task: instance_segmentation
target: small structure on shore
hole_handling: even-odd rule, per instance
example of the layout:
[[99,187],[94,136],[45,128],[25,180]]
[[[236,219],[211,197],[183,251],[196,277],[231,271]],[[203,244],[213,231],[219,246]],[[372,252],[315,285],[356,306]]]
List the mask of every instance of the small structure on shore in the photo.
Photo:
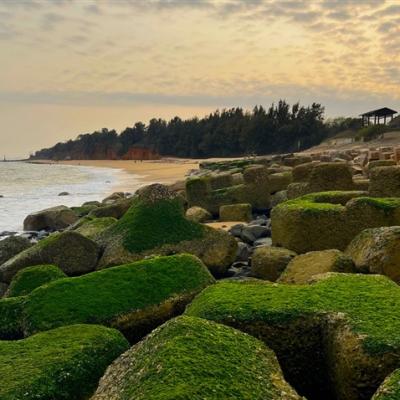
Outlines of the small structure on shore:
[[[378,109],[374,110],[373,110],[360,115],[362,119],[362,122],[363,126],[369,125],[372,123],[375,125],[379,125],[381,122],[381,118],[383,118],[383,124],[387,125],[386,124],[390,117],[390,121],[392,121],[395,114],[397,114],[397,111],[391,109],[386,107]],[[373,119],[371,122],[371,118]]]

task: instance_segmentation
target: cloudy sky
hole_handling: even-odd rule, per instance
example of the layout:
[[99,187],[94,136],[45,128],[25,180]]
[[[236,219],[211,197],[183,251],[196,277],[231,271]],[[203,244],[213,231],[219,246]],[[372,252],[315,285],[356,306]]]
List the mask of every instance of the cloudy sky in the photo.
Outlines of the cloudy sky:
[[0,0],[0,153],[9,156],[23,156],[34,150],[104,127],[120,130],[139,120],[148,121],[151,117],[202,116],[213,109],[234,106],[250,108],[257,104],[267,105],[282,98],[307,104],[316,101],[325,105],[327,116],[355,115],[373,108],[384,106],[400,109],[400,0],[307,0],[12,0]]

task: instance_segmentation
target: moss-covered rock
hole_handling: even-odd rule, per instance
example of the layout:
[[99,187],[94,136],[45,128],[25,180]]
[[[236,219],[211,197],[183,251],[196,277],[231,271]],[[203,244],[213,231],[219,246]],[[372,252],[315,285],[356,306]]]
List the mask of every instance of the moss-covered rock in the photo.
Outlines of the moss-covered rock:
[[38,334],[26,339],[17,341],[0,341],[0,374],[1,378],[0,395],[1,400],[14,400],[21,399],[32,400],[36,399],[51,400],[84,400],[93,393],[100,378],[109,364],[129,347],[128,342],[118,331],[100,326],[90,325],[73,325]]
[[310,162],[301,164],[294,167],[292,171],[293,182],[308,182],[309,180],[310,174],[315,165],[316,165],[320,162],[314,161]]
[[392,227],[384,227],[364,230],[353,239],[346,250],[346,252],[354,261],[356,268],[359,272],[386,275],[400,285],[400,226],[394,226]]
[[125,400],[129,399],[142,400],[171,399],[220,399],[287,400],[300,398],[285,381],[275,356],[262,342],[246,334],[216,323],[193,317],[180,317],[166,323],[120,357],[108,368],[92,400]]
[[371,196],[382,197],[400,197],[400,166],[388,166],[384,167],[377,167],[372,169],[370,173],[370,181],[369,192]]
[[372,400],[396,400],[400,399],[400,369],[397,369],[391,374],[386,378],[372,398]]
[[247,222],[251,221],[252,217],[252,209],[251,204],[247,203],[243,204],[236,204],[221,206],[219,212],[219,219],[222,221],[242,221]]
[[400,199],[376,199],[363,196],[363,192],[325,192],[307,195],[278,205],[271,211],[272,233],[273,245],[285,247],[298,253],[303,253],[316,250],[335,249],[344,250],[353,238],[364,229],[372,227],[400,225]]
[[0,299],[0,340],[11,340],[19,339],[23,337],[23,309],[25,298],[23,297],[17,297],[13,298],[6,298]]
[[285,270],[278,280],[281,283],[304,284],[309,283],[312,278],[317,275],[332,272],[349,273],[356,272],[352,259],[339,250],[331,249],[332,250],[315,251],[296,256],[290,261]]
[[289,263],[296,255],[296,253],[285,248],[265,246],[255,248],[251,260],[251,269],[252,275],[258,278],[271,281],[276,281]]
[[67,275],[78,275],[89,272],[95,269],[98,259],[100,250],[98,245],[91,240],[73,231],[68,231],[61,233],[55,233],[44,239],[35,245],[20,253],[0,266],[0,281],[9,283],[16,273],[24,268],[37,265],[52,264],[59,266]]
[[7,292],[6,293],[6,297],[10,297],[23,296],[28,294],[38,287],[43,285],[49,282],[66,277],[66,275],[61,269],[56,266],[52,265],[37,265],[39,266],[28,267],[18,272],[13,278]]
[[395,166],[396,164],[397,163],[393,160],[373,160],[369,162],[367,166],[369,172],[370,171],[376,167],[389,166]]
[[88,205],[84,205],[77,207],[71,207],[71,209],[79,218],[83,217],[87,215],[93,210],[94,210],[98,208],[98,205],[90,204]]
[[[35,290],[26,297],[23,306],[23,330],[25,336],[41,331],[77,323],[91,323],[105,325],[117,328],[121,331],[131,340],[136,341],[166,320],[183,311],[186,304],[200,291],[209,284],[214,282],[213,278],[198,258],[188,255],[179,255],[167,257],[160,257],[90,273],[79,277],[61,279],[40,287]],[[2,302],[12,299],[0,300],[0,308]]]
[[95,240],[97,236],[107,228],[113,225],[118,219],[111,217],[105,217],[99,218],[89,219],[84,222],[74,231],[90,239]]
[[311,171],[309,177],[309,187],[310,193],[337,190],[345,191],[353,189],[353,183],[351,171],[349,165],[346,163],[321,163],[315,165]]
[[212,219],[212,215],[206,210],[203,208],[195,206],[193,206],[188,209],[185,214],[186,218],[191,221],[199,223],[202,223]]
[[33,231],[48,230],[53,231],[57,230],[64,229],[78,220],[78,216],[69,208],[65,206],[57,206],[30,214],[25,218],[24,223],[24,230],[29,231]]
[[291,170],[286,172],[274,173],[269,175],[268,178],[269,181],[268,186],[269,193],[272,194],[287,189],[288,185],[292,183],[293,179]]
[[[214,274],[223,274],[235,259],[237,244],[233,237],[226,232],[216,230],[186,219],[181,201],[165,187],[160,195],[151,201],[147,196],[139,195],[127,213],[114,225],[107,229],[100,235],[99,242],[105,248],[99,264],[100,268],[142,259],[150,255],[165,255],[179,253],[190,253],[200,257]],[[162,190],[156,186],[153,186],[148,192]]]
[[132,203],[132,199],[122,199],[113,202],[112,204],[109,204],[98,207],[89,212],[88,217],[100,218],[110,217],[120,219],[127,211],[130,207]]
[[32,246],[31,242],[27,238],[19,236],[11,236],[7,238],[0,241],[0,265],[4,263],[14,256]]
[[300,394],[310,398],[369,399],[386,376],[399,366],[400,346],[400,310],[398,306],[400,299],[400,288],[386,277],[375,275],[331,274],[311,285],[290,285],[270,283],[263,281],[222,281],[204,290],[187,309],[186,314],[216,321],[232,326],[263,340],[276,353],[284,372],[286,378]]

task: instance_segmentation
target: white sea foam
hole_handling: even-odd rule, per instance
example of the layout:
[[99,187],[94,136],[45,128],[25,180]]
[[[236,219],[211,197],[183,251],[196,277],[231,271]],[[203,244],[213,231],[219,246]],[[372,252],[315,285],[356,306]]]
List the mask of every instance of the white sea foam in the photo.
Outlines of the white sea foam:
[[[32,164],[16,162],[0,162],[0,195],[5,196],[0,199],[0,231],[20,231],[25,217],[30,213],[57,205],[78,206],[86,201],[99,200],[112,193],[116,187],[122,188],[126,191],[133,192],[140,186],[140,181],[137,176],[118,169],[42,164]],[[61,197],[57,195],[65,191],[71,195]]]

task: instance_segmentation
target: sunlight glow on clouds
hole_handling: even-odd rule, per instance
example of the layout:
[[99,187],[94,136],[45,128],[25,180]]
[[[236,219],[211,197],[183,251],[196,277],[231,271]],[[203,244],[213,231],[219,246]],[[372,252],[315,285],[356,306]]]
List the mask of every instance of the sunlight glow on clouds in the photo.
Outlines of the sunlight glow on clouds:
[[[179,112],[179,107],[190,107],[190,112],[202,114],[217,107],[234,106],[253,107],[255,102],[268,104],[281,98],[304,102],[318,101],[326,105],[328,115],[356,115],[366,107],[383,106],[400,107],[400,0],[323,0],[319,1],[275,0],[0,0],[0,59],[1,63],[0,104],[6,104],[9,112],[19,118],[22,109],[33,104],[38,112],[27,120],[39,131],[41,118],[45,118],[50,107],[101,107],[102,113],[108,108],[121,107],[121,126],[146,118],[162,106],[181,115],[187,115],[186,111]],[[82,116],[77,116],[71,132],[59,128],[43,127],[43,140],[37,147],[63,138],[55,135],[74,136],[88,126],[86,117],[81,129]],[[93,116],[92,129],[100,128],[98,120]],[[63,125],[62,110],[57,114],[61,119],[59,126]],[[110,128],[116,118],[110,117]]]

